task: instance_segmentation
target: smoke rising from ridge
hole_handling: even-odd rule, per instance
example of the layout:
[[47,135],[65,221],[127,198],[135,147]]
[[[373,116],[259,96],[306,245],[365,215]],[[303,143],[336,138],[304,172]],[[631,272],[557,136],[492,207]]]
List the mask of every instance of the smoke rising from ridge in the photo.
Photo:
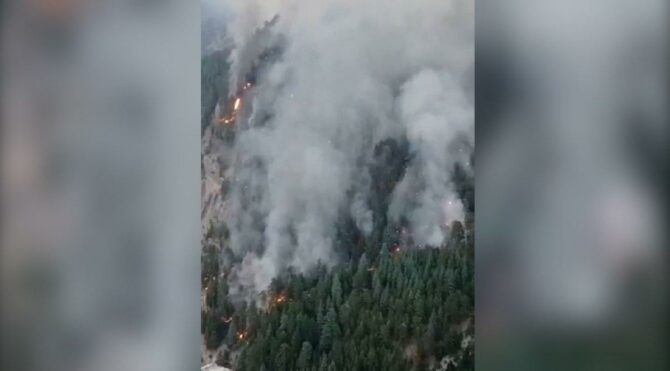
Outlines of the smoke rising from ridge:
[[[422,0],[412,2],[392,0],[287,2],[283,1],[232,1],[229,5],[234,14],[230,29],[236,48],[231,55],[231,91],[241,84],[270,40],[283,40],[281,56],[258,75],[253,92],[245,98],[250,110],[237,128],[234,163],[227,171],[226,178],[232,179],[228,207],[228,223],[232,252],[244,259],[232,274],[238,286],[230,289],[256,293],[265,289],[273,277],[289,266],[302,273],[320,262],[330,266],[337,261],[336,243],[338,221],[343,217],[351,218],[364,235],[370,235],[374,225],[373,193],[371,169],[375,162],[375,149],[384,141],[406,144],[408,153],[405,170],[389,196],[388,215],[390,221],[406,221],[417,245],[440,245],[447,236],[449,222],[463,219],[463,206],[453,187],[450,174],[456,162],[470,172],[469,160],[474,144],[474,119],[471,87],[474,56],[474,2]],[[250,36],[276,15],[279,15],[267,39]]]

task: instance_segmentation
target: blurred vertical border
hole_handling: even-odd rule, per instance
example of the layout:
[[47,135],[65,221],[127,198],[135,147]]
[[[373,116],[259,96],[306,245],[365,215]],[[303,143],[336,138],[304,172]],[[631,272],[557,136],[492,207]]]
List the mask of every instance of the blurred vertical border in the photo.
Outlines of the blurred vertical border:
[[111,1],[56,0],[11,0],[2,2],[2,64],[1,191],[2,219],[0,260],[2,351],[0,358],[1,370],[190,370],[199,368],[199,313],[200,25],[200,4],[196,1],[119,0]]
[[667,287],[667,262],[668,118],[668,1],[611,1],[477,0],[476,9],[476,209],[477,217],[476,240],[476,368],[483,370],[667,370]]

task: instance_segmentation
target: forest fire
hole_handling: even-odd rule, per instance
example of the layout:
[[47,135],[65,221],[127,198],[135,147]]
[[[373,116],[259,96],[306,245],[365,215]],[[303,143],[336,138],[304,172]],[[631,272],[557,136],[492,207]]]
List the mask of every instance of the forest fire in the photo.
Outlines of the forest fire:
[[[474,220],[474,109],[470,98],[473,69],[472,46],[465,41],[474,31],[467,18],[475,9],[456,0],[429,1],[415,7],[412,2],[373,0],[363,6],[337,7],[335,17],[330,2],[310,2],[309,7],[281,1],[256,1],[227,4],[224,13],[218,4],[202,26],[201,70],[200,233],[200,265],[210,289],[201,301],[199,357],[205,371],[253,370],[444,369],[470,369],[475,363],[475,340],[463,346],[465,337],[475,338],[474,252],[473,231],[463,224],[462,238],[441,226],[452,219]],[[395,35],[392,50],[411,50],[389,57],[389,48],[370,47],[387,43],[390,35]],[[406,29],[418,20],[427,26]],[[472,318],[472,325],[461,327],[465,318]],[[380,8],[393,16],[379,15]]]
[[286,301],[286,297],[285,295],[281,295],[276,298],[275,297],[275,302],[276,304],[280,304]]
[[247,82],[237,91],[239,91],[234,98],[229,101],[229,105],[231,108],[230,114],[224,116],[218,119],[217,121],[219,124],[230,125],[234,124],[237,118],[239,111],[243,104],[243,96],[244,92],[250,89],[253,85],[249,82]]
[[269,310],[275,307],[277,307],[287,302],[288,302],[288,297],[283,293],[279,294],[273,295],[268,298],[267,305],[267,309]]
[[233,124],[236,120],[239,109],[242,103],[242,98],[238,96],[239,97],[236,97],[232,104],[232,112],[228,115],[222,117],[222,118],[218,119],[218,123],[228,125]]
[[225,124],[227,125],[230,124],[234,123],[235,119],[233,116],[228,116],[230,117],[224,117],[218,120],[218,123]]

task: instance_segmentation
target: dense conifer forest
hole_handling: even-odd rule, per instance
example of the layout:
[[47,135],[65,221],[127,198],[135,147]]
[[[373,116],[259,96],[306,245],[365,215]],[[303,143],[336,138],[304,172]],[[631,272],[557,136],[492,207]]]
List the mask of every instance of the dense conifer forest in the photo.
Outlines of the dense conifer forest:
[[328,270],[322,265],[309,274],[297,274],[289,272],[274,280],[259,306],[231,302],[226,281],[217,279],[220,275],[216,250],[206,251],[203,257],[203,283],[207,288],[206,300],[209,310],[202,313],[202,328],[208,348],[216,348],[223,344],[226,350],[216,363],[239,370],[413,370],[438,369],[451,362],[460,370],[473,369],[474,293],[473,265],[474,255],[472,230],[455,221],[450,241],[444,247],[416,249],[383,248],[371,259],[365,251],[357,258]]

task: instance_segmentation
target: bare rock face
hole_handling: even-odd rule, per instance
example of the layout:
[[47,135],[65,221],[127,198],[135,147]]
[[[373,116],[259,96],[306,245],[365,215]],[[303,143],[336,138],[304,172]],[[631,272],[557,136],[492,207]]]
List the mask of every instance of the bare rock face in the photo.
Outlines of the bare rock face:
[[224,173],[226,164],[224,145],[223,140],[215,135],[213,131],[213,126],[210,125],[204,130],[202,140],[202,163],[201,198],[201,216],[202,234],[205,235],[210,226],[220,225],[223,221],[225,206],[225,198],[223,194]]

